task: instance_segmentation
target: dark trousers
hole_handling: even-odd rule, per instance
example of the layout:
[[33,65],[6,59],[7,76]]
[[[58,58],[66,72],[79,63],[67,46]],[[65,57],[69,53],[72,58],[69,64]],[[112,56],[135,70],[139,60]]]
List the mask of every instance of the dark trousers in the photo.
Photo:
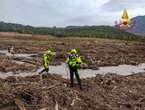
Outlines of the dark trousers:
[[80,89],[82,89],[81,80],[78,73],[78,69],[76,68],[71,68],[70,66],[69,71],[70,69],[70,75],[71,87],[73,87],[74,83],[74,73],[75,75],[79,85]]
[[38,73],[40,74],[44,72],[47,72],[48,74],[49,68],[45,68],[40,72]]

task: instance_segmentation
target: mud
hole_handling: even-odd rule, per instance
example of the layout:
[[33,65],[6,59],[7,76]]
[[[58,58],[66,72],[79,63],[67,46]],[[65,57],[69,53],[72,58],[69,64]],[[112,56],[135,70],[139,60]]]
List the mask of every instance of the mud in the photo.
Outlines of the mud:
[[61,110],[116,110],[144,110],[145,106],[145,86],[144,88],[145,82],[145,73],[141,73],[143,74],[138,74],[126,76],[122,76],[113,74],[101,75],[97,75],[96,77],[83,80],[83,90],[79,90],[78,86],[76,84],[74,88],[69,88],[69,81],[66,79],[61,78],[60,76],[54,75],[45,75],[43,76],[43,80],[41,80],[40,76],[33,76],[24,78],[20,77],[14,78],[16,77],[11,77],[4,80],[1,79],[0,84],[0,106],[1,110],[20,110],[19,106],[23,104],[25,109],[28,110],[39,110],[43,108],[50,109],[48,110],[56,109],[56,105],[58,105],[58,109]]
[[56,65],[60,64],[65,61],[67,51],[72,48],[77,48],[79,52],[79,53],[83,60],[85,64],[82,68],[92,69],[96,69],[101,66],[111,66],[123,64],[129,64],[136,65],[141,63],[145,63],[145,43],[141,42],[133,42],[114,40],[103,39],[87,38],[54,38],[50,36],[30,35],[22,35],[11,33],[13,34],[6,34],[2,33],[0,36],[0,49],[5,49],[5,50],[11,46],[14,45],[15,49],[15,52],[21,54],[21,53],[26,54],[38,54],[33,57],[38,63],[37,62],[37,66],[41,65],[41,57],[44,51],[48,48],[52,48],[52,49],[55,53],[55,54],[52,59],[51,64],[52,65]]
[[[3,55],[1,56],[0,54],[0,62],[1,60],[0,65],[0,71],[4,73],[11,72],[15,73],[19,71],[20,72],[25,71],[29,72],[27,71],[33,71],[36,67],[37,69],[36,65],[34,65],[33,63],[32,64],[30,59],[29,61],[28,59],[29,63],[27,63],[27,59],[23,58],[25,59],[19,58],[21,59],[16,58],[18,60],[14,60],[15,58],[13,59]],[[21,62],[18,61],[21,60]],[[31,61],[33,62],[34,62],[35,61]],[[23,59],[23,63],[22,61]]]
[[[12,58],[8,56],[8,59],[4,52],[0,54],[0,71],[6,75],[7,72],[15,72],[16,76],[12,76],[5,79],[0,79],[0,110],[145,110],[145,72],[126,76],[119,75],[115,75],[119,72],[114,70],[112,71],[118,72],[115,74],[106,74],[102,75],[98,74],[92,78],[82,79],[83,89],[84,90],[80,90],[76,82],[74,87],[70,88],[69,80],[63,78],[59,75],[52,74],[40,76],[33,73],[33,71],[38,69],[41,65],[41,57],[44,51],[48,48],[52,48],[55,53],[52,58],[51,65],[56,65],[60,64],[65,61],[66,57],[66,51],[72,48],[77,48],[85,64],[80,68],[85,69],[97,69],[102,66],[111,66],[123,64],[130,64],[135,65],[145,63],[145,44],[142,42],[132,42],[111,40],[90,38],[53,38],[50,36],[30,35],[26,35],[14,33],[0,33],[0,50],[6,50],[14,44],[16,54],[36,54],[28,57],[16,57]],[[25,71],[35,75],[31,76],[21,77],[16,74],[24,75],[20,73],[26,72]],[[128,73],[128,69],[124,70]],[[145,69],[141,66],[142,70]]]
[[[143,72],[145,72],[145,62],[144,64],[136,65],[125,65],[113,66],[99,67],[98,70],[88,69],[79,69],[79,71],[78,71],[81,78],[91,78],[96,76],[96,74],[103,74],[101,75],[105,74],[112,73],[120,75],[126,75],[124,76],[128,75],[135,74]],[[43,69],[45,68],[41,67],[35,67],[35,69],[30,69],[31,68],[29,67],[34,68],[32,64],[34,63],[26,60],[21,60],[19,61],[13,60],[13,62],[24,67],[26,66],[23,66],[27,64],[27,68],[29,69],[21,68],[20,66],[15,66],[18,68],[13,68],[9,70],[8,69],[6,70],[2,70],[2,67],[1,70],[2,71],[4,72],[0,72],[0,78],[3,78],[4,79],[10,76],[19,76],[23,77],[36,75]],[[70,77],[69,74],[69,70],[66,64],[64,63],[60,64],[62,65],[50,65],[49,68],[49,73],[52,74],[56,74],[60,75],[64,78],[68,78]],[[46,74],[48,73],[44,73],[42,74]]]

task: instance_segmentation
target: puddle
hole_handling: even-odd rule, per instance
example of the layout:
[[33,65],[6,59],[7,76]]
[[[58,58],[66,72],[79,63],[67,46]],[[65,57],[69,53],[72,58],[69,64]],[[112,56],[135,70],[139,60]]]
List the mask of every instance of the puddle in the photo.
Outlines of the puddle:
[[115,73],[121,75],[128,75],[138,73],[145,72],[145,64],[142,64],[138,65],[122,65],[116,66],[104,67],[100,67],[98,71],[97,72],[97,73],[104,74],[111,73]]
[[3,73],[0,72],[0,78],[4,79],[11,76],[18,76],[23,77],[36,75],[38,74],[34,72],[19,72],[22,74],[14,74],[13,72]]
[[[43,54],[47,51],[42,51],[44,52],[39,52],[39,54]],[[56,52],[52,52],[52,55],[56,55]]]
[[16,63],[20,65],[25,64],[25,62],[20,61],[12,60],[13,63]]
[[[33,58],[31,57],[38,54],[29,54],[21,53],[18,53],[14,54],[14,57],[17,58]],[[0,50],[1,55],[2,54],[5,54],[7,56],[11,56],[13,55],[9,53],[8,50]]]
[[[80,69],[79,72],[81,78],[88,78],[95,77],[97,73],[98,74],[104,74],[113,73],[121,75],[129,75],[137,73],[145,72],[145,63],[139,65],[133,66],[135,65],[123,65],[115,66],[101,67],[97,69],[99,70],[85,69]],[[69,78],[69,71],[65,64],[63,62],[61,65],[53,66],[50,65],[50,68],[49,73],[53,74],[57,74],[62,76],[64,78]],[[0,73],[0,77],[3,78],[5,78],[11,76],[23,76],[21,77],[36,75],[43,69],[42,67],[40,68],[35,72],[18,72],[21,74],[13,74],[12,72],[4,73]]]
[[[95,77],[97,73],[98,74],[104,74],[113,73],[121,75],[128,75],[138,73],[145,72],[145,63],[138,65],[127,65],[111,66],[103,67],[99,67],[98,70],[86,69],[80,69],[79,72],[81,78],[88,78]],[[65,64],[63,62],[61,65],[53,66],[50,65],[50,69],[49,73],[55,74],[59,74],[60,75],[64,78],[68,78],[69,76],[69,71]],[[5,78],[11,76],[20,76],[24,77],[27,76],[31,76],[35,74],[37,74],[44,68],[40,68],[35,72],[18,72],[16,73],[21,73],[16,75],[11,72],[5,73],[1,73],[0,71],[0,78]],[[32,58],[33,55],[38,55],[36,54],[15,54],[15,57],[18,58]],[[8,56],[12,55],[6,50],[0,50],[1,55],[2,54],[6,54]],[[13,62],[17,63],[18,64],[24,64],[24,62],[14,60]],[[55,53],[57,52],[53,52],[53,55],[57,54]]]
[[0,78],[4,79],[11,76],[13,76],[15,75],[11,72],[5,73],[1,73],[0,71]]
[[[35,54],[37,53],[33,54],[29,54],[23,53],[16,53],[15,55],[14,53],[14,57],[19,58],[32,58],[33,56],[37,56],[37,55],[41,53]],[[8,50],[0,50],[1,55],[2,54],[5,54],[7,56],[11,56],[13,55],[9,53]],[[52,52],[52,55],[56,55],[56,52]],[[46,53],[44,52],[40,52],[42,53],[40,54]]]
[[[141,64],[136,66],[132,65],[125,65],[113,66],[103,67],[99,67],[98,70],[86,69],[80,69],[79,72],[81,78],[88,78],[95,77],[97,73],[98,74],[104,74],[113,73],[121,75],[128,75],[138,73],[145,72],[145,64]],[[69,70],[68,69],[64,63],[61,64],[63,65],[54,66],[50,66],[50,71],[48,72],[58,74],[65,78],[69,76],[66,75],[69,74]],[[37,72],[39,72],[43,69],[41,68],[40,70],[39,68]]]

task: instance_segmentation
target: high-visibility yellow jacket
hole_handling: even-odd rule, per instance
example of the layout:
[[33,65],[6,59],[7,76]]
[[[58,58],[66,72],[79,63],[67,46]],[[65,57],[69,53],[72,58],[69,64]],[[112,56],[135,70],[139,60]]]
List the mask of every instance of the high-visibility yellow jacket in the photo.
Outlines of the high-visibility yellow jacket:
[[67,59],[66,62],[67,63],[69,67],[74,68],[78,68],[80,65],[81,64],[83,63],[80,57],[81,56],[75,55],[76,56],[71,56],[71,54],[70,54]]
[[48,68],[51,56],[50,54],[45,53],[42,58],[42,60],[44,68]]

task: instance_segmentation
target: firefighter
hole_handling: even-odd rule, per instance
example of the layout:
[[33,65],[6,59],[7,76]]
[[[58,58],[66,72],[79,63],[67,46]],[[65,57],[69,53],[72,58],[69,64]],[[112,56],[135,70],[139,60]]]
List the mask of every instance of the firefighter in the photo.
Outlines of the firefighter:
[[75,75],[77,80],[80,88],[82,91],[82,86],[80,77],[78,71],[79,68],[82,63],[82,61],[80,57],[77,53],[77,50],[76,49],[72,49],[68,55],[68,57],[66,61],[67,64],[69,68],[70,73],[70,77],[71,87],[75,86],[74,85],[74,73]]
[[49,69],[49,65],[52,54],[51,48],[50,50],[49,48],[46,52],[46,53],[43,54],[42,59],[43,64],[44,68],[39,74],[44,73],[42,72],[47,72],[48,74]]

